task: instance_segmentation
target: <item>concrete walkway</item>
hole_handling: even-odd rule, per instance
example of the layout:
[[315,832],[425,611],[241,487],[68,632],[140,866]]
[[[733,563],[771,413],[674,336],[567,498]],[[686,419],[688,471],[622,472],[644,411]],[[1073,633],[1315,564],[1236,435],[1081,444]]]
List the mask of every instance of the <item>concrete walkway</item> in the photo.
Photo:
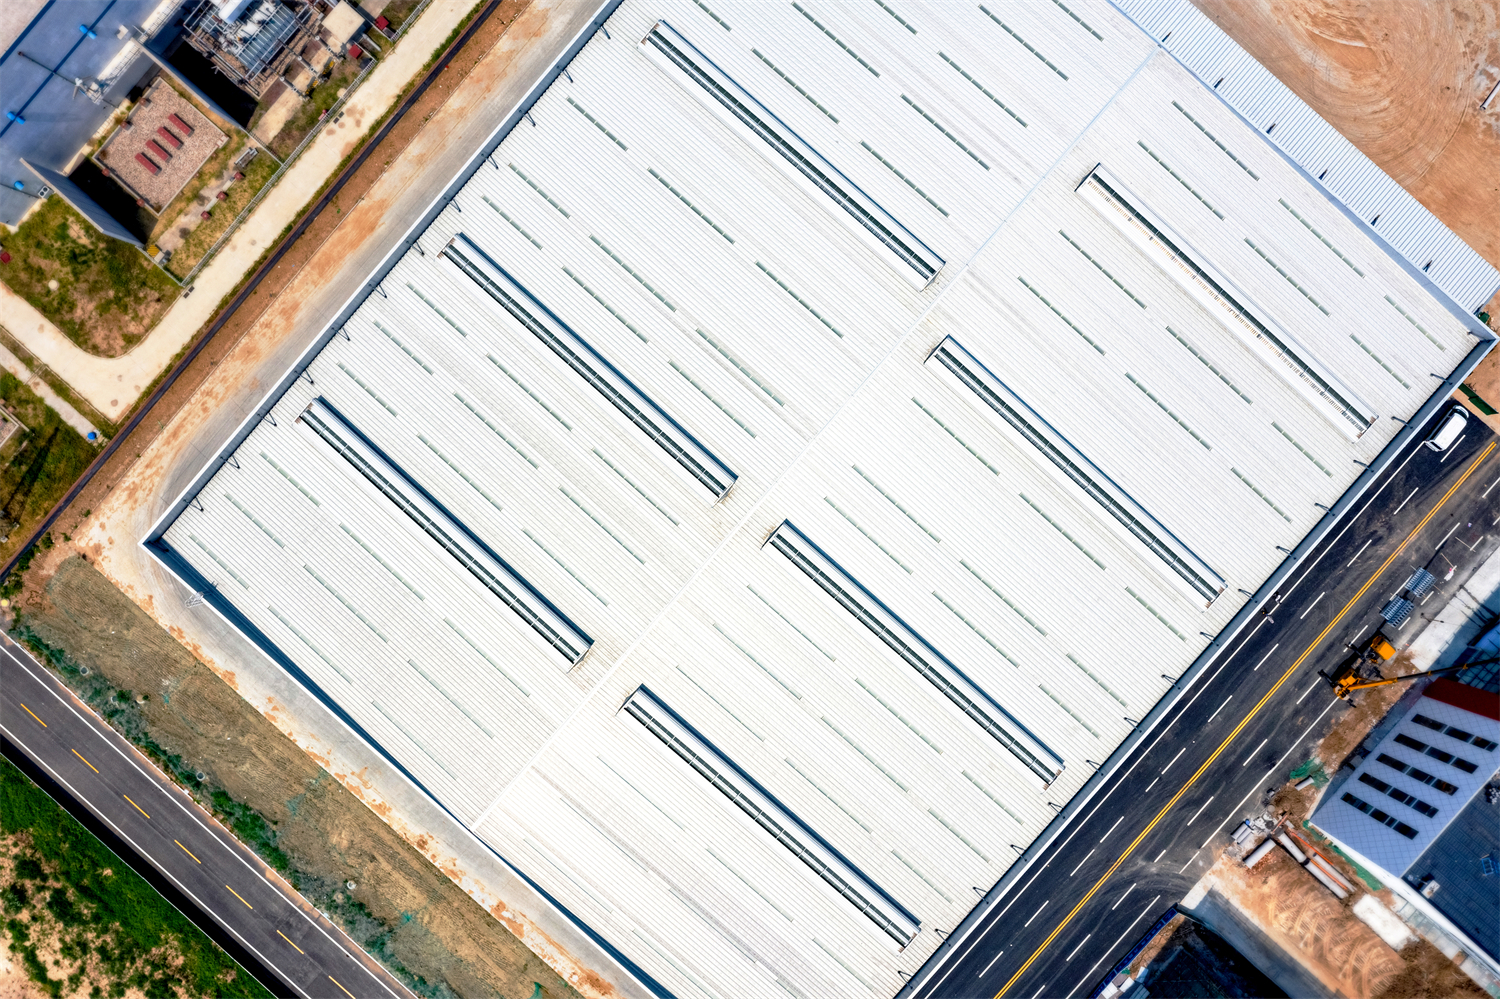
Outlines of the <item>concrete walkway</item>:
[[59,396],[39,377],[34,374],[12,351],[0,343],[0,367],[14,375],[41,398],[46,404],[57,412],[64,422],[75,429],[87,439],[97,439],[98,430],[66,400]]
[[345,106],[342,121],[323,130],[210,263],[195,278],[191,292],[178,299],[148,336],[127,354],[112,358],[98,357],[79,348],[26,301],[0,282],[0,310],[11,333],[40,361],[110,420],[120,420],[141,393],[213,316],[222,300],[236,287],[263,251],[281,236],[374,123],[386,112],[473,6],[475,0],[434,0],[389,55],[379,62]]
[[1494,554],[1477,568],[1467,583],[1439,610],[1427,609],[1431,620],[1408,646],[1414,666],[1420,670],[1440,668],[1451,664],[1465,647],[1480,636],[1482,627],[1500,607],[1500,557]]

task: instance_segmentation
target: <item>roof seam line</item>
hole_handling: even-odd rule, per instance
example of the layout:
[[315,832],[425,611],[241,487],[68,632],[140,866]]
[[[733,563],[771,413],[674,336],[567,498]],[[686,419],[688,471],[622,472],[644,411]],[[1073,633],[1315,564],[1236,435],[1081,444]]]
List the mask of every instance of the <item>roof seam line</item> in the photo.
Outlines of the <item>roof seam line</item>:
[[593,688],[557,726],[479,814],[466,827],[473,833],[507,797],[520,776],[531,772],[573,720],[590,707],[600,691],[609,689],[609,681],[630,659],[645,640],[681,601],[683,596],[717,559],[744,527],[760,514],[765,504],[781,483],[801,467],[802,460],[820,444],[826,431],[902,349],[963,275],[1066,159],[1097,120],[1103,116],[1157,55],[1153,48],[1070,142],[963,263],[864,378],[788,463],[776,480],[766,485],[757,501],[733,527],[725,532],[723,538],[663,606],[654,618],[635,636]]

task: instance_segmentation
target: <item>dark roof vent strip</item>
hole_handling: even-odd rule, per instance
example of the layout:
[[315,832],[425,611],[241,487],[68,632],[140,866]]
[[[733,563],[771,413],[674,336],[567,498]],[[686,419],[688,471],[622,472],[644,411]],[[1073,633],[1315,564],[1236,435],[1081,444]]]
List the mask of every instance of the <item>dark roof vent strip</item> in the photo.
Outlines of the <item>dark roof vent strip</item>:
[[1011,715],[836,564],[790,522],[783,522],[767,543],[781,553],[911,667],[938,689],[959,711],[1007,749],[1043,785],[1052,783],[1064,768],[1063,760],[1030,734]]
[[443,255],[556,354],[572,370],[616,407],[622,415],[686,469],[716,500],[724,497],[737,477],[572,330],[553,315],[461,232],[444,248]]
[[945,262],[746,91],[664,21],[658,21],[640,44],[642,51],[736,131],[758,140],[771,162],[842,210],[838,216],[851,218],[857,225],[855,232],[898,265],[918,290],[928,287]]
[[1373,411],[1312,357],[1311,353],[1271,320],[1262,317],[1261,311],[1245,304],[1249,300],[1212,267],[1201,261],[1169,227],[1141,205],[1140,201],[1100,165],[1093,168],[1076,189],[1134,242],[1156,247],[1147,253],[1165,272],[1214,313],[1226,327],[1352,439],[1357,439],[1377,420]]
[[920,923],[891,901],[870,880],[831,849],[800,820],[743,775],[738,767],[685,723],[647,688],[641,685],[629,696],[622,708],[711,785],[728,798],[766,832],[812,870],[840,896],[853,905],[904,948],[919,933]]
[[1101,506],[1126,533],[1162,561],[1188,588],[1206,603],[1211,603],[1226,586],[1223,578],[1166,530],[1161,524],[1035,412],[987,368],[955,340],[947,337],[927,359],[981,399],[989,413],[1041,452],[1064,478]]
[[476,578],[572,664],[578,663],[589,649],[593,641],[559,613],[511,568],[471,541],[471,533],[413,487],[408,477],[362,440],[358,432],[319,398],[312,401],[297,421],[356,469],[373,487]]

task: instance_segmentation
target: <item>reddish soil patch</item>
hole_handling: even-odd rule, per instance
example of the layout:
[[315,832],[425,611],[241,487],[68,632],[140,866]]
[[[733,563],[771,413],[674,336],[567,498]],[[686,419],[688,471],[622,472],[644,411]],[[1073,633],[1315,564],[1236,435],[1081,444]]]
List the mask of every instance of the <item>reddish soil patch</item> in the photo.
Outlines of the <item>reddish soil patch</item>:
[[[1500,97],[1485,111],[1479,107],[1495,85],[1500,58],[1500,0],[1423,0],[1417,3],[1382,0],[1193,0],[1196,6],[1373,161],[1493,265],[1500,267],[1500,225],[1496,225],[1496,206],[1500,204]],[[1469,382],[1491,406],[1500,410],[1500,353],[1491,352]],[[1494,329],[1500,330],[1499,292],[1485,307]],[[1482,417],[1500,433],[1500,417]],[[1478,409],[1456,395],[1477,416]]]
[[1382,0],[1193,0],[1198,7],[1349,140],[1492,264],[1500,267],[1500,226],[1495,225],[1495,206],[1500,203],[1500,111],[1478,107],[1494,85],[1500,58],[1500,3],[1495,0],[1425,0],[1419,3],[1393,3]]
[[1401,953],[1406,962],[1404,970],[1389,982],[1382,991],[1376,994],[1375,999],[1484,999],[1489,995],[1433,945],[1423,939],[1403,949]]
[[1239,859],[1223,856],[1204,878],[1253,920],[1268,936],[1331,989],[1348,996],[1372,996],[1386,991],[1406,967],[1404,960],[1350,911],[1355,897],[1340,901],[1279,847],[1252,869],[1247,869]]
[[[120,448],[58,520],[62,530],[72,531],[81,521],[83,512],[101,507],[107,494],[124,481],[138,459],[178,412],[191,402],[204,416],[219,402],[217,393],[199,394],[211,374],[244,343],[235,358],[235,367],[252,373],[262,358],[278,346],[277,334],[285,331],[285,324],[262,322],[276,308],[290,316],[298,310],[297,296],[281,296],[300,275],[342,223],[354,218],[353,226],[373,229],[379,222],[379,208],[371,203],[351,212],[390,165],[417,139],[426,125],[480,61],[495,46],[528,4],[527,0],[505,0],[463,48],[448,60],[439,82],[434,83],[385,138],[380,147],[347,182],[334,202],[319,214],[213,340],[154,407],[152,415],[137,428],[129,445]],[[351,134],[362,136],[372,123],[350,117],[344,124],[350,124]],[[272,338],[265,342],[244,339],[259,324],[260,333]],[[314,266],[328,270],[337,268],[334,259],[323,259]],[[506,39],[513,46],[523,45],[526,39]],[[34,569],[28,576],[45,581]],[[351,153],[359,143],[350,142]]]

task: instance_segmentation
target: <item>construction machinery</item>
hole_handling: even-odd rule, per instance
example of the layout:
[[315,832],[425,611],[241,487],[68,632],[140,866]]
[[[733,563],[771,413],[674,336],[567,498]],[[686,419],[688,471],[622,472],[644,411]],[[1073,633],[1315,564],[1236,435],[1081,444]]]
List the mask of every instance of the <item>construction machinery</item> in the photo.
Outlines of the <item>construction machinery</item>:
[[1350,644],[1345,647],[1352,652],[1332,673],[1319,669],[1319,675],[1329,682],[1338,697],[1347,700],[1351,692],[1449,672],[1456,672],[1497,660],[1469,661],[1461,660],[1458,664],[1441,669],[1389,678],[1383,677],[1379,666],[1395,656],[1394,642],[1383,633],[1383,628],[1390,627],[1399,631],[1412,617],[1419,603],[1424,601],[1436,587],[1436,577],[1425,569],[1414,570],[1397,593],[1380,611],[1384,624],[1361,646]]
[[1349,689],[1358,684],[1382,681],[1381,664],[1393,658],[1396,652],[1394,645],[1378,628],[1373,635],[1361,645],[1357,646],[1352,643],[1344,647],[1351,653],[1330,672],[1320,669],[1319,674],[1333,686],[1339,697],[1345,698]]
[[1420,678],[1464,671],[1475,666],[1497,661],[1497,659],[1480,660],[1428,671],[1385,678],[1365,679],[1354,670],[1345,671],[1339,678],[1320,669],[1319,674],[1331,684],[1337,697],[1348,700],[1351,692],[1399,683]]

